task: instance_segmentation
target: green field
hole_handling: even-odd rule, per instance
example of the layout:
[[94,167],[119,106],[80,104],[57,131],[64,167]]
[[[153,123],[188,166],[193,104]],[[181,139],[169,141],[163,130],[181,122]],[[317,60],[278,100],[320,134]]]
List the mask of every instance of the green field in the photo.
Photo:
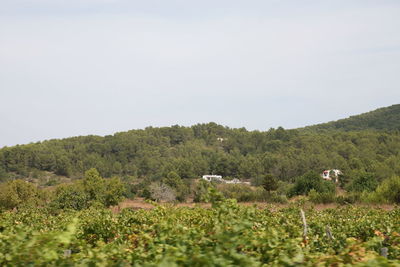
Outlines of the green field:
[[[368,266],[400,266],[400,209],[396,208],[390,211],[368,208],[345,206],[341,208],[318,211],[312,208],[303,208],[300,203],[290,205],[286,208],[274,211],[253,207],[237,205],[234,200],[213,200],[213,208],[161,206],[148,210],[139,210],[125,209],[118,213],[112,213],[109,209],[92,207],[81,211],[66,210],[55,213],[48,209],[22,208],[17,211],[9,211],[0,213],[0,266],[7,266],[178,266],[343,266],[347,265]],[[307,233],[304,237],[304,225],[299,212],[304,209],[307,226]],[[379,255],[386,249],[388,253],[386,258]]]

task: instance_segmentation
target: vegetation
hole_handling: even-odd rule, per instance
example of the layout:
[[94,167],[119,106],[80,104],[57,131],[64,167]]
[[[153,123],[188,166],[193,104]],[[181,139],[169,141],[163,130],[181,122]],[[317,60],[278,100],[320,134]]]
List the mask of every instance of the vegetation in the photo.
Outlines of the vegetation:
[[0,207],[8,209],[13,209],[25,205],[34,205],[34,206],[38,204],[40,198],[39,193],[36,187],[30,183],[26,182],[22,180],[16,180],[14,181],[10,181],[4,184],[0,184]]
[[[134,130],[103,137],[95,136],[76,137],[59,140],[52,140],[0,149],[0,181],[4,182],[22,179],[46,188],[54,188],[60,207],[71,204],[75,208],[86,208],[88,199],[106,206],[116,204],[115,200],[106,195],[106,191],[116,191],[129,198],[142,197],[149,199],[164,201],[168,199],[184,202],[189,198],[199,201],[207,185],[194,183],[194,179],[208,173],[220,174],[226,179],[237,178],[252,182],[253,187],[218,186],[227,197],[234,197],[240,200],[259,200],[285,196],[306,195],[314,189],[313,200],[317,194],[326,194],[324,199],[330,199],[335,189],[332,183],[322,181],[319,175],[325,169],[339,169],[345,174],[339,178],[339,186],[359,201],[384,201],[377,197],[372,197],[371,193],[387,179],[400,175],[400,134],[398,130],[399,104],[333,123],[296,130],[272,129],[264,132],[258,131],[248,131],[244,128],[233,129],[212,123],[195,125],[191,127],[176,126],[157,128],[149,127],[143,130]],[[94,168],[98,171],[91,179],[85,171]],[[66,183],[72,183],[73,185],[58,186]],[[20,204],[9,204],[15,207]]]
[[[103,137],[91,136],[52,140],[0,149],[0,266],[72,266],[76,265],[125,266],[335,266],[400,266],[400,210],[394,206],[392,211],[346,205],[361,203],[400,204],[400,135],[399,128],[400,104],[336,122],[295,130],[273,129],[263,132],[229,128],[212,123],[183,127],[177,126],[130,131]],[[108,207],[117,205],[124,198],[144,197],[156,207],[150,210],[125,209],[114,215]],[[198,178],[207,173],[221,174],[226,179],[240,178],[252,182],[244,184],[231,184],[208,182]],[[322,210],[306,209],[307,232],[300,217],[300,208],[305,208],[303,204],[336,203],[339,208]],[[212,208],[178,208],[170,204],[162,206],[156,202],[184,202],[190,199],[197,202],[212,202]],[[238,205],[235,201],[254,202],[284,203],[285,208],[260,209],[252,206]],[[339,169],[343,172],[338,183],[323,180],[320,174],[323,169]]]
[[[293,206],[273,212],[269,210],[237,205],[234,200],[224,200],[216,195],[210,197],[215,205],[209,209],[199,208],[182,208],[158,206],[150,210],[124,210],[117,215],[104,208],[91,208],[80,211],[63,211],[55,215],[47,209],[24,209],[17,212],[0,212],[0,266],[72,266],[76,265],[93,266],[284,266],[397,266],[400,262],[400,210],[387,211],[368,208],[347,207],[320,211],[309,209],[305,211],[308,227],[307,236],[303,235],[303,225],[298,206]],[[387,258],[380,255],[384,249],[388,251]]]
[[[47,141],[39,143],[4,148],[0,150],[0,167],[3,171],[2,180],[21,178],[37,181],[45,172],[53,172],[59,175],[68,175],[73,179],[82,177],[85,170],[96,168],[103,177],[119,176],[123,180],[128,178],[142,180],[147,178],[153,181],[161,181],[171,172],[176,173],[181,179],[196,178],[208,173],[215,173],[227,177],[236,177],[242,179],[253,179],[269,174],[281,181],[291,182],[309,171],[320,172],[325,169],[336,168],[342,170],[349,182],[357,172],[364,171],[370,173],[380,182],[389,177],[400,174],[400,133],[366,131],[358,132],[307,133],[296,130],[272,129],[266,132],[250,131],[243,129],[231,129],[211,123],[186,127],[147,128],[146,130],[136,130],[104,137],[90,136]],[[61,166],[68,166],[68,172],[60,172]],[[223,142],[216,140],[220,136],[224,137]]]
[[308,193],[312,190],[317,193],[334,193],[335,191],[335,186],[333,182],[329,181],[322,180],[319,174],[313,172],[309,172],[304,175],[300,177],[296,180],[294,185],[291,190],[289,194],[290,196],[301,195],[308,195]]
[[318,131],[335,130],[346,131],[375,130],[396,131],[400,131],[400,104],[382,108],[362,114],[350,117],[346,119],[342,119],[337,121],[325,123],[307,127],[305,129],[309,131]]
[[278,180],[276,178],[269,174],[266,174],[262,179],[262,184],[261,184],[264,189],[269,192],[274,191],[278,189]]

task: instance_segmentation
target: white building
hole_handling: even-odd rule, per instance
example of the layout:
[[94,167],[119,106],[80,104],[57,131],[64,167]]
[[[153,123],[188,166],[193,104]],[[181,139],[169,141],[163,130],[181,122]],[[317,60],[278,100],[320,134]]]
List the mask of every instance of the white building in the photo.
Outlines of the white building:
[[202,178],[203,179],[210,182],[213,181],[222,181],[220,182],[225,181],[222,178],[222,176],[218,175],[203,175]]
[[339,175],[343,174],[342,173],[340,170],[336,169],[331,169],[333,170],[324,170],[322,174],[322,178],[326,180],[334,180],[336,184],[339,180]]

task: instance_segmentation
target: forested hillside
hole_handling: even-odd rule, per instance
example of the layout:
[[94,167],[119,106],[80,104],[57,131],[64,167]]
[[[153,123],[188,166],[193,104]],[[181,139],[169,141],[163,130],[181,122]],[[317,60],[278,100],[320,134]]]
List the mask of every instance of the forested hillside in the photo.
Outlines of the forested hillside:
[[[400,131],[371,129],[356,131],[339,130],[309,131],[298,129],[287,130],[280,128],[264,131],[249,131],[244,128],[234,129],[211,123],[187,127],[177,126],[157,128],[149,127],[142,130],[133,130],[103,137],[99,136],[83,136],[8,147],[0,149],[0,182],[0,209],[14,209],[25,205],[44,206],[57,210],[70,209],[79,210],[98,205],[107,207],[118,204],[124,197],[132,199],[139,197],[156,201],[207,202],[214,191],[220,200],[230,198],[243,202],[254,201],[287,203],[290,198],[301,195],[313,203],[400,203]],[[218,174],[228,180],[232,178],[249,181],[251,185],[216,182],[211,183],[196,179],[205,174]],[[323,180],[320,174],[327,169],[338,169],[343,171],[338,183]]]
[[176,126],[160,128],[149,128],[118,133],[111,136],[88,136],[46,141],[37,143],[4,148],[0,150],[0,175],[3,181],[13,177],[30,177],[40,175],[41,171],[46,171],[69,177],[82,177],[85,170],[96,168],[103,177],[120,176],[147,177],[155,180],[160,179],[173,170],[182,178],[195,178],[208,173],[220,174],[225,177],[252,178],[269,173],[284,181],[289,181],[311,170],[318,172],[331,168],[338,168],[348,175],[355,171],[364,170],[373,174],[380,180],[395,175],[400,175],[400,134],[396,132],[359,131],[314,133],[295,130],[274,129],[264,132],[241,129],[232,129],[212,123],[185,127]]
[[313,131],[330,130],[352,131],[357,130],[374,130],[393,131],[400,130],[400,104],[382,108],[372,111],[358,115],[336,121],[315,125],[303,128],[305,130]]

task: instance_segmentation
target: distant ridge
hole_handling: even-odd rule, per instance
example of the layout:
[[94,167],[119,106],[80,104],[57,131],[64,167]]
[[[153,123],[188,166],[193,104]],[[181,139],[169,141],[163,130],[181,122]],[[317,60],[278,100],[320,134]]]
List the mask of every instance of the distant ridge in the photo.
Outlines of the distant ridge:
[[351,116],[348,118],[330,122],[305,127],[299,130],[314,131],[334,130],[349,131],[372,130],[382,130],[391,131],[400,130],[400,104],[396,104],[388,107],[381,108],[365,113],[359,115]]

